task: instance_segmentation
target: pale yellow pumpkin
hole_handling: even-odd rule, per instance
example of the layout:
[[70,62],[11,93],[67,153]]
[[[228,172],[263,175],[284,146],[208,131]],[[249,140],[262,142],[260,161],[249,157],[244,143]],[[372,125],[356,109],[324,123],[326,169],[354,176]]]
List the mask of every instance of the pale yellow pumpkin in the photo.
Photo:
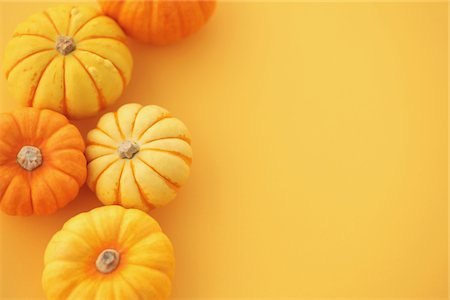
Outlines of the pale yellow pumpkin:
[[88,133],[86,154],[88,162],[88,186],[94,191],[101,202],[107,205],[112,204],[119,204],[129,208],[136,208],[146,211],[168,204],[176,195],[178,190],[185,182],[189,176],[192,153],[190,142],[190,134],[187,128],[179,119],[172,117],[168,111],[158,106],[151,105],[145,106],[138,104],[128,104],[121,107],[118,111],[105,114],[99,121],[96,128]]
[[75,216],[64,224],[63,228],[52,237],[45,251],[44,268],[42,279],[42,285],[48,300],[107,300],[166,299],[170,296],[175,262],[172,244],[155,220],[143,212],[135,209],[128,209],[118,206],[106,206]]
[[102,14],[97,8],[83,5],[62,5],[50,8],[43,12],[33,15],[17,26],[12,39],[5,48],[3,67],[11,94],[24,106],[30,106],[49,109],[62,113],[71,118],[81,118],[94,116],[102,109],[115,102],[122,93],[130,79],[132,68],[132,58],[129,50],[125,43],[125,35],[121,29],[114,20]]

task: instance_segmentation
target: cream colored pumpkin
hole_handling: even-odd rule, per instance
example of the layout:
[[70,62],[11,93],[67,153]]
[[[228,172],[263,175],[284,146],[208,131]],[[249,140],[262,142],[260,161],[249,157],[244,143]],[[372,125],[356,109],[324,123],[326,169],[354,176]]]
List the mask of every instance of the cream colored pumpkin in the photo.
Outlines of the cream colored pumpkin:
[[71,118],[81,118],[95,116],[99,111],[115,102],[122,93],[130,79],[132,67],[132,58],[129,50],[125,43],[125,35],[121,29],[114,20],[102,14],[97,8],[83,5],[60,5],[31,16],[25,21],[17,26],[12,38],[5,49],[3,66],[11,95],[18,100],[22,106],[30,106],[49,109],[62,113]]
[[175,198],[178,190],[186,181],[189,175],[192,156],[189,131],[179,119],[172,117],[168,111],[158,106],[151,105],[145,106],[138,104],[128,104],[121,107],[117,112],[105,114],[99,121],[95,130],[89,131],[86,152],[88,163],[88,185],[96,194],[100,201],[107,205],[112,204],[119,204],[128,208],[136,208],[146,211],[165,205]]

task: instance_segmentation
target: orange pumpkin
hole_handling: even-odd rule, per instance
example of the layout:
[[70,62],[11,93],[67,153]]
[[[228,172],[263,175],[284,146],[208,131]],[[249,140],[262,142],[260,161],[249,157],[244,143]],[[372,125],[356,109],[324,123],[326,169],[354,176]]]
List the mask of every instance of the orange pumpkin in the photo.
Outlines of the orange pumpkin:
[[23,108],[11,113],[0,114],[0,208],[6,213],[12,215],[42,215],[51,213],[64,206],[76,197],[80,188],[85,182],[87,170],[84,154],[85,145],[81,135],[77,128],[68,122],[67,118],[61,114],[48,110],[41,110],[34,108]]
[[142,1],[124,0],[119,0],[111,1],[99,0],[100,4],[105,14],[115,19],[121,26],[128,35],[142,42],[158,45],[166,45],[178,41],[199,30],[208,20],[212,14],[216,4],[216,0],[192,0],[188,1],[170,0],[146,0]]

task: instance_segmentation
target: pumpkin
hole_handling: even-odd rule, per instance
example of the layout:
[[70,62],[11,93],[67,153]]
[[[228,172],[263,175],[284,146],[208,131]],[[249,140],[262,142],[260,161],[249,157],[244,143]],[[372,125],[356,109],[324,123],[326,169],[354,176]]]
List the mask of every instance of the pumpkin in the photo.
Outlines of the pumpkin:
[[12,38],[5,49],[3,66],[10,92],[22,106],[29,106],[50,109],[64,114],[69,117],[78,119],[97,115],[99,111],[115,102],[129,82],[132,68],[132,58],[129,50],[125,44],[125,35],[115,21],[104,15],[96,8],[88,6],[63,5],[50,8],[45,11],[31,16],[24,22],[17,26]]
[[100,201],[106,205],[119,204],[129,208],[136,208],[146,211],[168,204],[176,195],[178,190],[188,178],[192,159],[192,150],[190,144],[190,134],[187,128],[179,119],[172,117],[168,111],[158,106],[153,105],[143,106],[139,104],[128,104],[123,106],[116,112],[110,112],[101,117],[96,128],[88,133],[86,153],[88,164],[88,185],[96,194]]
[[76,197],[80,188],[84,184],[86,177],[86,160],[84,154],[85,145],[82,136],[76,127],[70,124],[65,116],[49,110],[41,110],[34,108],[22,108],[11,113],[4,113],[0,115],[0,207],[7,214],[24,216],[33,214],[40,215],[50,214],[63,207]]
[[171,282],[174,272],[174,258],[173,249],[170,241],[153,218],[138,209],[128,209],[118,206],[104,206],[75,216],[64,224],[63,228],[52,237],[45,251],[43,276],[42,281],[43,288],[49,300],[74,299],[72,300],[87,299],[122,300],[127,299],[163,299],[168,298],[171,292]]
[[142,42],[158,45],[166,45],[178,41],[199,30],[208,20],[212,14],[216,4],[215,0],[192,0],[188,1],[168,0],[148,0],[144,1],[122,0],[109,1],[99,0],[100,4],[105,14],[115,19],[122,27],[128,35]]

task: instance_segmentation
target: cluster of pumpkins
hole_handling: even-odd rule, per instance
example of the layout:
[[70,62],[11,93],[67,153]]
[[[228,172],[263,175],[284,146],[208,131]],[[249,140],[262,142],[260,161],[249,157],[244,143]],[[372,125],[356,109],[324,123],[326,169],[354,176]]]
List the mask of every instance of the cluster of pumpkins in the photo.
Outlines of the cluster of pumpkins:
[[116,112],[106,113],[100,118],[96,127],[88,133],[86,144],[79,131],[69,120],[96,116],[120,97],[131,78],[132,56],[127,46],[125,33],[142,42],[157,45],[166,45],[177,41],[198,30],[210,18],[215,6],[214,0],[177,1],[166,0],[131,1],[126,0],[117,1],[100,1],[101,10],[87,5],[64,5],[53,7],[32,16],[18,26],[5,50],[3,67],[10,92],[23,108],[0,115],[0,209],[7,214],[23,216],[50,214],[65,206],[77,196],[80,188],[86,183],[105,206],[78,215],[66,222],[62,229],[53,236],[45,252],[42,284],[48,299],[164,299],[170,296],[174,266],[173,246],[155,220],[147,214],[152,209],[163,206],[172,200],[189,175],[192,153],[189,131],[183,123],[163,108],[153,105],[125,104]]

